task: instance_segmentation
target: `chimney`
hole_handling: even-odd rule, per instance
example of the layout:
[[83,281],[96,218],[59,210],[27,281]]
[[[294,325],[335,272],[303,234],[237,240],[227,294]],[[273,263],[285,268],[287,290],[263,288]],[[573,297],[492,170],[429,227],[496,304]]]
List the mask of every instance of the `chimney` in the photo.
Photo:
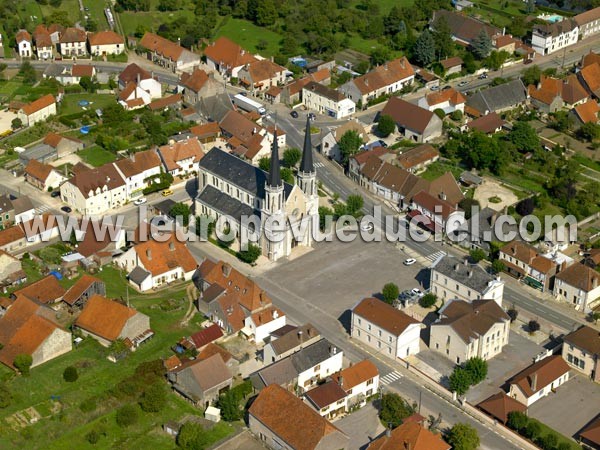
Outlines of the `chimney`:
[[343,383],[344,381],[343,376],[340,375],[338,378],[338,384],[341,386],[339,387],[343,387]]
[[231,265],[227,264],[229,263],[225,263],[222,265],[222,269],[223,275],[228,278],[231,272]]
[[111,180],[109,176],[106,176],[105,182],[106,182],[107,185],[110,181]]
[[455,264],[454,269],[456,271],[460,270],[459,269],[459,264],[457,264],[459,263]]
[[141,80],[141,76],[139,72],[138,72],[136,77],[136,81],[139,86]]
[[385,433],[386,437],[390,438],[391,436],[391,430],[389,426],[387,428],[386,426],[386,431]]
[[404,449],[407,450],[411,450],[411,443],[409,441],[405,440],[404,441]]
[[170,241],[172,242],[169,242],[169,249],[170,251],[174,251],[175,250],[175,246],[174,242]]
[[468,278],[472,278],[473,272],[473,270],[469,270],[468,273]]
[[534,393],[537,391],[537,373],[534,372],[531,376],[531,388]]
[[310,337],[311,333],[311,328],[309,327],[307,327],[306,332],[308,337]]
[[151,249],[147,248],[149,249],[146,249],[146,256],[148,260],[152,260],[152,256]]
[[440,199],[445,201],[446,199],[446,195],[442,190],[440,193]]
[[297,332],[298,340],[302,342],[302,337],[303,333],[302,330],[300,330]]

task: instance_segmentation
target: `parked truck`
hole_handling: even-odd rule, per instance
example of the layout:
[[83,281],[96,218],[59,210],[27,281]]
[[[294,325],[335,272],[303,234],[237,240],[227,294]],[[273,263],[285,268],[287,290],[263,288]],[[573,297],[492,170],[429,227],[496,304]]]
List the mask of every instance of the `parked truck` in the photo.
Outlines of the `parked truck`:
[[264,106],[258,102],[251,99],[241,94],[238,94],[233,97],[233,104],[244,110],[248,112],[256,112],[262,115],[266,115],[266,110]]

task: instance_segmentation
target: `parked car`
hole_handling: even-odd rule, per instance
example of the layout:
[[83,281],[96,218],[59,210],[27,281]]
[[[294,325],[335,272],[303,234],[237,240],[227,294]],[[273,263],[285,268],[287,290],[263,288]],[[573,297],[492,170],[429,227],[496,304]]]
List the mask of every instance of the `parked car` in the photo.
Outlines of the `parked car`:
[[382,147],[387,148],[388,146],[388,145],[385,141],[381,140],[378,140],[378,142]]
[[294,118],[298,118],[299,116],[298,112],[294,110],[292,111],[291,111],[290,115]]
[[134,205],[138,206],[146,203],[147,201],[148,200],[144,197],[140,197],[142,198],[139,198],[134,201]]
[[412,294],[419,297],[423,297],[424,295],[424,294],[421,290],[417,288],[413,288],[411,291]]
[[311,112],[311,113],[308,114],[308,118],[312,121],[314,121],[316,119],[316,115],[315,114]]
[[62,209],[61,210],[66,213],[71,213],[73,209],[68,206],[64,206],[60,208]]
[[527,59],[525,60],[524,60],[523,64],[526,65],[530,64],[534,61],[531,59]]
[[404,261],[404,265],[408,266],[412,265],[416,263],[416,259],[412,258],[409,258]]
[[173,194],[173,191],[169,189],[166,189],[161,192],[161,194],[164,198],[165,197],[169,196]]
[[460,82],[459,82],[457,86],[459,87],[463,87],[467,85],[469,82],[465,80]]
[[55,190],[53,191],[52,191],[50,195],[51,195],[52,198],[55,198],[60,196],[60,192],[59,190]]
[[487,72],[483,72],[485,73],[480,74],[478,78],[481,79],[487,79],[488,77],[488,76]]
[[444,86],[442,90],[444,91],[452,88],[451,87],[450,85],[449,85],[445,85],[447,86]]
[[440,89],[440,86],[438,85],[433,85],[435,86],[431,86],[430,89],[432,91],[436,91]]

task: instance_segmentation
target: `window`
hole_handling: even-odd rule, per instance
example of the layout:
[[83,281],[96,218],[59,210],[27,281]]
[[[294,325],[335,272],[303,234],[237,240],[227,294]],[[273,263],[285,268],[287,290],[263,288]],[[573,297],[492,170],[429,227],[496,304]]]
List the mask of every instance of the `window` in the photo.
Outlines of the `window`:
[[377,342],[378,346],[377,344],[378,348],[381,348],[381,341],[379,341]]
[[361,331],[359,330],[357,330],[357,336],[360,337],[361,335]]
[[316,372],[320,370],[320,364],[314,367],[314,371]]
[[371,324],[368,324],[367,328],[369,332],[370,330],[371,332],[372,326],[371,328]]
[[369,379],[366,384],[369,385],[373,384],[373,379]]
[[392,340],[392,336],[389,336],[388,339],[388,340],[391,344]]
[[357,321],[358,325],[361,325],[362,322],[360,318],[358,318]]

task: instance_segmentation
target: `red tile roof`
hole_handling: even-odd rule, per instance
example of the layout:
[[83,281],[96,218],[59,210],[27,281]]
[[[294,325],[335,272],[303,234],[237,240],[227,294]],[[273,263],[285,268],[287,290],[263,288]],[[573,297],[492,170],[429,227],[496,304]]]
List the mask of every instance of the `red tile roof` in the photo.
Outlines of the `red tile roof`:
[[508,414],[513,411],[524,412],[528,409],[526,406],[514,399],[510,397],[503,392],[500,392],[487,398],[478,404],[477,407],[493,417],[499,420],[506,425],[508,418]]
[[391,436],[383,435],[369,444],[367,450],[438,450],[450,450],[452,447],[443,440],[439,434],[435,434],[423,427],[420,423],[412,421],[407,421],[391,431]]
[[110,300],[100,295],[93,295],[87,302],[80,315],[76,320],[74,325],[102,338],[110,341],[114,341],[119,337],[124,327],[129,319],[138,313],[135,309],[126,306],[113,300]]
[[390,115],[397,124],[414,132],[423,133],[432,120],[434,120],[434,113],[430,111],[408,102],[397,97],[391,97],[381,112],[382,115]]
[[251,77],[253,82],[256,83],[271,79],[279,76],[280,73],[285,72],[285,68],[267,59],[262,60],[254,61],[247,65],[247,69]]
[[580,437],[584,439],[588,442],[595,444],[600,448],[600,415],[587,425],[585,427],[579,434]]
[[231,69],[243,66],[257,60],[253,55],[246,51],[239,45],[225,37],[219,37],[216,41],[207,46],[204,51],[205,56],[214,61],[219,65],[227,66]]
[[136,82],[139,74],[141,80],[150,79],[152,74],[134,63],[130,63],[119,75],[119,80],[125,85],[131,82]]
[[21,107],[22,111],[28,116],[41,110],[57,102],[52,94],[48,94],[30,103],[26,104]]
[[80,299],[84,292],[88,290],[94,283],[101,283],[101,280],[93,276],[88,274],[84,274],[76,283],[67,290],[63,296],[63,301],[69,305],[72,306],[76,301]]
[[155,100],[148,104],[148,108],[153,111],[162,110],[172,105],[176,105],[182,101],[182,94],[172,94],[172,95],[159,99]]
[[200,139],[211,137],[217,137],[220,133],[220,125],[216,122],[209,122],[205,124],[198,125],[191,127],[189,131]]
[[204,157],[204,153],[202,145],[196,137],[191,138],[161,146],[158,150],[168,171],[174,170],[180,167],[179,163],[185,160],[192,158],[193,162],[197,163]]
[[423,144],[408,150],[399,155],[397,159],[398,162],[403,168],[408,170],[414,167],[439,157],[439,152],[435,148],[428,144]]
[[6,245],[25,238],[25,234],[23,230],[20,226],[17,225],[10,227],[0,231],[0,248]]
[[329,381],[305,393],[305,397],[316,406],[319,410],[330,405],[338,402],[346,397],[346,392],[334,381]]
[[124,158],[119,160],[114,163],[119,169],[125,177],[132,177],[143,173],[154,168],[157,168],[161,166],[160,158],[154,150],[146,150],[131,154],[130,158]]
[[371,71],[364,75],[356,78],[352,81],[363,95],[393,84],[397,82],[411,77],[415,75],[414,69],[405,56],[392,61],[377,67]]
[[354,364],[347,368],[333,374],[332,379],[336,381],[345,391],[347,391],[361,384],[378,376],[379,372],[374,363],[369,360],[363,360],[356,364]]
[[87,36],[85,31],[79,28],[69,27],[61,33],[60,38],[60,43],[72,43],[87,42]]
[[593,269],[583,264],[576,263],[559,272],[556,276],[556,279],[560,280],[569,285],[575,287],[584,291],[589,292],[600,285],[600,274]]
[[91,77],[95,74],[95,70],[94,66],[90,65],[74,64],[72,67],[71,73],[73,77],[82,77],[86,76]]
[[421,191],[414,196],[412,200],[416,205],[420,209],[424,209],[432,213],[441,214],[441,216],[445,221],[450,215],[458,210],[455,206],[450,203],[449,202],[437,197],[435,197],[427,192]]
[[598,113],[600,110],[600,108],[595,100],[589,99],[589,100],[575,107],[574,110],[579,119],[584,123],[598,123]]
[[431,93],[426,96],[426,99],[429,106],[434,106],[446,102],[448,102],[453,105],[458,105],[466,103],[466,98],[458,91],[452,88]]
[[43,304],[52,303],[61,300],[66,290],[61,286],[53,275],[49,275],[47,276],[16,291],[15,291],[13,295],[18,296],[23,296]]
[[27,176],[32,177],[41,182],[45,182],[54,168],[47,164],[40,162],[35,159],[30,159],[25,168],[25,172]]
[[91,46],[107,45],[120,44],[124,44],[124,40],[122,36],[110,30],[106,30],[91,34],[88,35],[89,42]]
[[440,61],[440,64],[447,70],[454,67],[459,66],[463,64],[463,59],[457,56],[455,57],[451,57]]
[[197,332],[190,336],[190,338],[196,347],[199,349],[223,336],[223,334],[219,326],[215,324],[214,324]]
[[374,298],[364,298],[353,310],[353,314],[361,317],[366,320],[396,336],[400,335],[411,325],[421,323],[406,314],[381,300]]
[[533,364],[517,374],[508,381],[509,385],[517,385],[523,392],[526,397],[530,397],[544,388],[563,375],[569,372],[570,368],[560,355],[554,355],[545,358]]
[[176,43],[155,34],[148,32],[146,32],[140,41],[140,46],[157,53],[173,61],[178,61],[185,49]]
[[186,243],[178,241],[173,235],[168,241],[160,242],[154,240],[150,240],[138,244],[134,246],[135,251],[141,264],[148,271],[154,276],[160,275],[179,267],[186,273],[194,270],[197,265],[196,261],[185,244]]
[[17,43],[19,43],[23,41],[31,42],[31,35],[25,30],[19,30],[16,34],[15,39]]
[[184,72],[181,76],[181,83],[185,88],[197,93],[198,93],[209,79],[209,75],[203,70],[199,69],[195,69],[192,73]]
[[492,133],[503,126],[505,122],[495,111],[484,116],[482,116],[466,124],[467,128],[474,130],[480,131],[487,134]]

